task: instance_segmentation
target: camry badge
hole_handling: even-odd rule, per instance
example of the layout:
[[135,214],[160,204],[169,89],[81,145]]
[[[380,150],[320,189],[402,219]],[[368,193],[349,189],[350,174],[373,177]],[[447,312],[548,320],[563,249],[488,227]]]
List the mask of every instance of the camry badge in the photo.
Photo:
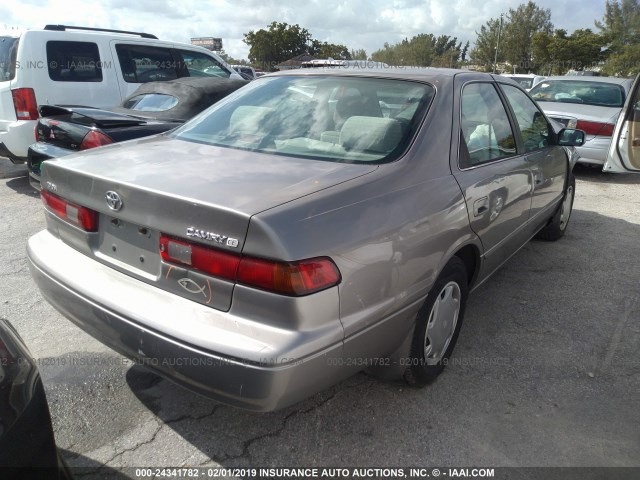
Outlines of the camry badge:
[[119,211],[123,206],[123,202],[118,193],[114,191],[106,191],[105,197],[107,204],[110,209],[114,211]]
[[193,237],[209,241],[228,246],[234,248],[238,247],[239,243],[238,239],[215,233],[203,230],[197,229],[194,227],[188,227],[185,234],[189,237]]

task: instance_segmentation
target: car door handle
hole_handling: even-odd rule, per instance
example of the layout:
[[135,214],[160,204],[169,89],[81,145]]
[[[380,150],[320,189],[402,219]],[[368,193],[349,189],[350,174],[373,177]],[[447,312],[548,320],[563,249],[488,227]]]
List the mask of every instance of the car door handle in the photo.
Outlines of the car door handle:
[[489,207],[489,200],[487,196],[486,196],[474,201],[473,207],[474,217],[477,217],[488,211]]

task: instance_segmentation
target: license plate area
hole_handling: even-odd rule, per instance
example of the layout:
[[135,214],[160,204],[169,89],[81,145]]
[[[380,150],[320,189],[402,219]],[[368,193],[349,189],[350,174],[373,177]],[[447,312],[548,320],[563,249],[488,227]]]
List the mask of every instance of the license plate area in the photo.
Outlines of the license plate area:
[[130,271],[150,275],[156,278],[160,271],[159,232],[144,226],[134,224],[102,213],[99,222],[100,226],[98,244],[97,255],[105,260]]

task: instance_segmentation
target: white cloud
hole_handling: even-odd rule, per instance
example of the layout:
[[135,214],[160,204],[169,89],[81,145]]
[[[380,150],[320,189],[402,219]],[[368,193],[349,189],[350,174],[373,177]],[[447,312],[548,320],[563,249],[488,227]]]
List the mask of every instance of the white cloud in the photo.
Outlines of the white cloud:
[[[477,30],[491,18],[496,18],[510,8],[515,8],[526,0],[312,0],[304,3],[297,0],[235,0],[94,0],[89,3],[82,0],[24,0],[10,8],[0,7],[1,27],[41,28],[47,23],[56,23],[149,32],[161,38],[181,42],[188,42],[190,37],[205,36],[223,37],[225,51],[235,57],[247,58],[248,48],[242,41],[244,33],[266,27],[273,21],[297,24],[309,30],[315,39],[343,44],[351,48],[365,48],[369,54],[382,47],[385,42],[392,44],[420,33],[444,34],[457,37],[459,41],[475,40]],[[564,28],[570,32],[578,28],[594,28],[594,20],[600,20],[604,14],[605,0],[564,0],[537,0],[537,6],[552,9],[552,21],[557,28]]]

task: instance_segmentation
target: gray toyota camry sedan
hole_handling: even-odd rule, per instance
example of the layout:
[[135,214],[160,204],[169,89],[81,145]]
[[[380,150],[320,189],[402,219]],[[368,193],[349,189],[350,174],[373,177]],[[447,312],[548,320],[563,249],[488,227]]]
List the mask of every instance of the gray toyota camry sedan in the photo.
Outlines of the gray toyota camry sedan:
[[32,275],[46,299],[74,323],[116,351],[194,391],[238,407],[265,412],[292,404],[366,368],[386,378],[403,378],[411,385],[424,386],[441,373],[459,334],[468,295],[534,235],[553,241],[563,236],[571,214],[575,185],[569,153],[584,141],[583,131],[553,126],[525,91],[504,77],[455,70],[386,68],[381,70],[356,69],[296,71],[265,76],[245,86],[173,132],[87,151],[44,164],[42,183],[47,229],[33,236],[27,245]]

